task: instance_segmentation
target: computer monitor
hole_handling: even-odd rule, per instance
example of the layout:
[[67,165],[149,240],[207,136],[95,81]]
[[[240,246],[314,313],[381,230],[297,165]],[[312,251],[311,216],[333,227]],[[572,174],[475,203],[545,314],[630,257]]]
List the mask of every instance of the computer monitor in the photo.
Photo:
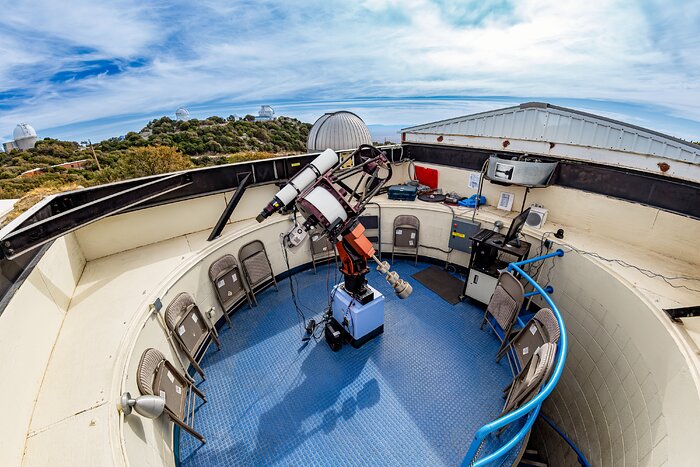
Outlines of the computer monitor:
[[519,246],[518,235],[522,229],[530,212],[530,207],[517,216],[518,217],[514,218],[503,241],[504,245],[512,242],[516,242],[514,244]]

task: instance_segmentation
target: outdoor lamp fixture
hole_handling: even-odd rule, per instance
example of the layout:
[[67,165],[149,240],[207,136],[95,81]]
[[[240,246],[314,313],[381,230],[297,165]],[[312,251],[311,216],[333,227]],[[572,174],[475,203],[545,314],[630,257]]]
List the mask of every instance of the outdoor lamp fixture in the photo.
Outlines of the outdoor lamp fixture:
[[134,399],[129,392],[125,392],[121,397],[119,402],[117,405],[119,410],[125,414],[123,415],[128,415],[132,413],[132,408],[140,415],[150,419],[154,419],[158,417],[163,413],[165,405],[165,400],[161,397],[153,395],[143,395]]

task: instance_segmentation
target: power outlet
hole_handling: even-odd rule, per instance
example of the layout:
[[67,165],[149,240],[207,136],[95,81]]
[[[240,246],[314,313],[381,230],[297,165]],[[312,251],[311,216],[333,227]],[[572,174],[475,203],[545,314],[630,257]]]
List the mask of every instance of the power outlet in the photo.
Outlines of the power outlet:
[[552,248],[553,244],[552,240],[546,239],[545,238],[544,243],[545,248],[550,249]]

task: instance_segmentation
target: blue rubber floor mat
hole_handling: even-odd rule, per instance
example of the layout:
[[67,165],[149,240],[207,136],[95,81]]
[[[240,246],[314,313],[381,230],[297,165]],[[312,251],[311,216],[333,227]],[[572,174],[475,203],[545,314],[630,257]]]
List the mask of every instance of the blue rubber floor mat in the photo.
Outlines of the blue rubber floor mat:
[[[411,281],[415,291],[407,300],[399,300],[381,275],[373,271],[367,279],[386,296],[384,333],[357,350],[347,345],[334,354],[323,339],[302,343],[303,330],[293,306],[288,279],[279,282],[279,292],[271,287],[258,295],[259,307],[241,309],[232,316],[233,329],[221,328],[222,351],[211,346],[202,363],[207,379],[198,386],[206,392],[208,402],[197,409],[195,425],[208,442],[204,445],[180,431],[180,461],[183,466],[242,465],[455,465],[461,462],[477,428],[497,417],[503,405],[502,390],[512,378],[506,362],[494,363],[499,342],[491,332],[478,330],[484,311],[466,302],[453,307],[416,281]],[[328,303],[329,290],[340,278],[332,265],[320,267],[317,274],[307,271],[293,276],[298,301],[307,319],[315,316],[318,320]],[[425,268],[425,264],[396,261],[393,268],[405,279]]]

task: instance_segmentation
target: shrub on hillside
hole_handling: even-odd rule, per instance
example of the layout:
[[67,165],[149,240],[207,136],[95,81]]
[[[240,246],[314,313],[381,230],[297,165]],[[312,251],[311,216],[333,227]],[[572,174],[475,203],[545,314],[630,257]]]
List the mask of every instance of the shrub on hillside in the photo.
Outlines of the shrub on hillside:
[[187,169],[192,167],[192,163],[187,156],[179,152],[176,148],[165,146],[147,146],[145,147],[137,147],[129,149],[120,157],[115,166],[107,168],[100,172],[96,178],[100,182],[111,182],[119,180],[149,176],[165,173],[174,172]]

